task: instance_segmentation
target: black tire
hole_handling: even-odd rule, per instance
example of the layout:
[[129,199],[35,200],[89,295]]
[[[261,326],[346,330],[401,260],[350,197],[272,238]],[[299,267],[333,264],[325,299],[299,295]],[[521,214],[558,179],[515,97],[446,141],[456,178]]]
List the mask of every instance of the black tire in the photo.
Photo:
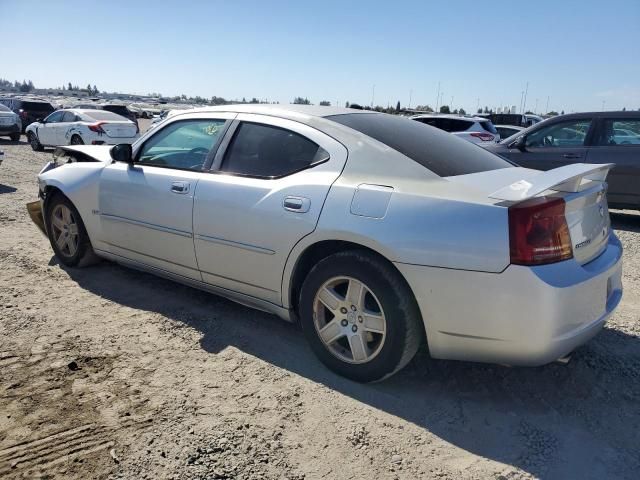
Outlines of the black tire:
[[84,141],[83,140],[78,134],[72,136],[70,141],[70,145],[84,145]]
[[20,140],[21,133],[13,133],[11,134],[10,135],[10,140],[14,142],[16,142]]
[[43,151],[44,149],[43,145],[40,143],[38,138],[36,134],[32,132],[27,133],[27,138],[31,146],[34,151]]
[[[69,267],[82,267],[87,266],[96,262],[98,258],[93,251],[90,240],[81,217],[79,213],[73,204],[67,197],[60,193],[54,193],[52,197],[46,202],[45,221],[47,231],[51,246],[56,256],[61,263]],[[55,237],[59,230],[53,223],[53,215],[59,205],[69,209],[77,229],[77,239],[75,251],[71,253],[69,249],[61,249],[56,241]]]
[[[421,315],[415,299],[407,283],[397,270],[385,260],[364,250],[354,250],[337,253],[326,258],[315,265],[306,278],[301,290],[299,308],[300,320],[303,331],[314,352],[327,367],[338,374],[358,382],[370,382],[383,380],[403,368],[414,356],[425,338]],[[343,276],[350,277],[363,283],[375,296],[386,317],[386,333],[378,353],[365,363],[350,363],[337,357],[320,338],[314,319],[314,301],[319,290],[328,280]]]

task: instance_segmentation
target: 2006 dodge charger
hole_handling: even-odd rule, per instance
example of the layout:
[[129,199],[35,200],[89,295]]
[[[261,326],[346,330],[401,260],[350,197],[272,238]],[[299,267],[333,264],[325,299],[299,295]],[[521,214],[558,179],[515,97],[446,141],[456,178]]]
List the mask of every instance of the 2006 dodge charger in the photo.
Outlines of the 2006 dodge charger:
[[621,300],[621,244],[610,228],[605,179],[611,164],[575,164],[544,172],[519,168],[493,154],[432,127],[398,116],[328,107],[243,105],[196,109],[171,116],[132,145],[67,147],[39,174],[40,201],[29,205],[30,214],[49,238],[57,259],[68,267],[83,266],[98,256],[201,288],[294,321],[298,319],[313,350],[324,364],[341,375],[362,382],[381,380],[405,366],[425,340],[434,358],[495,362],[513,365],[540,365],[563,357],[597,333]]

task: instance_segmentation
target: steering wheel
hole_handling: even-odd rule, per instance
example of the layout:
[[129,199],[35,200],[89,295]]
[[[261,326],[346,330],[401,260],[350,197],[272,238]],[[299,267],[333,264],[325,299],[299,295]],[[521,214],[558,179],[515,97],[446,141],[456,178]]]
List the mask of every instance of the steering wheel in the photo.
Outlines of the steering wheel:
[[553,146],[553,141],[550,137],[546,136],[542,139],[543,146]]

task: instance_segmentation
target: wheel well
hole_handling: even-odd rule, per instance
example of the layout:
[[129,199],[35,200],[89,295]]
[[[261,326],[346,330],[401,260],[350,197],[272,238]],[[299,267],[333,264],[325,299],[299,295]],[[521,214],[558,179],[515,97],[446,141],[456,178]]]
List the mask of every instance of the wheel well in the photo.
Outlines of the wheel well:
[[392,265],[392,263],[381,254],[372,249],[356,243],[345,241],[329,240],[316,243],[308,247],[301,255],[297,261],[292,278],[289,291],[289,295],[290,304],[294,311],[298,314],[298,309],[299,297],[302,285],[308,274],[315,265],[323,259],[336,253],[352,250],[364,250],[382,259]]
[[63,192],[58,187],[52,186],[46,186],[43,192],[44,196],[43,214],[45,213],[49,202],[51,198],[58,194],[65,196]]

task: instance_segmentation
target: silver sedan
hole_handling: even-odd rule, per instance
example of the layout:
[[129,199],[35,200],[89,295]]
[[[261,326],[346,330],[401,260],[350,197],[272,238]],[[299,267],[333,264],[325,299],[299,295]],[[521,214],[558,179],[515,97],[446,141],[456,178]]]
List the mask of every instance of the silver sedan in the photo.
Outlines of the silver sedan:
[[520,365],[540,365],[563,357],[597,333],[621,299],[621,245],[610,227],[604,182],[611,165],[571,165],[545,172],[516,167],[502,158],[430,126],[397,116],[330,107],[235,105],[178,112],[131,145],[66,147],[38,176],[41,200],[28,209],[50,240],[55,256],[68,267],[82,266],[99,257],[179,281],[301,323],[306,338],[321,361],[337,373],[362,382],[381,380],[403,368],[425,341],[432,357]]

